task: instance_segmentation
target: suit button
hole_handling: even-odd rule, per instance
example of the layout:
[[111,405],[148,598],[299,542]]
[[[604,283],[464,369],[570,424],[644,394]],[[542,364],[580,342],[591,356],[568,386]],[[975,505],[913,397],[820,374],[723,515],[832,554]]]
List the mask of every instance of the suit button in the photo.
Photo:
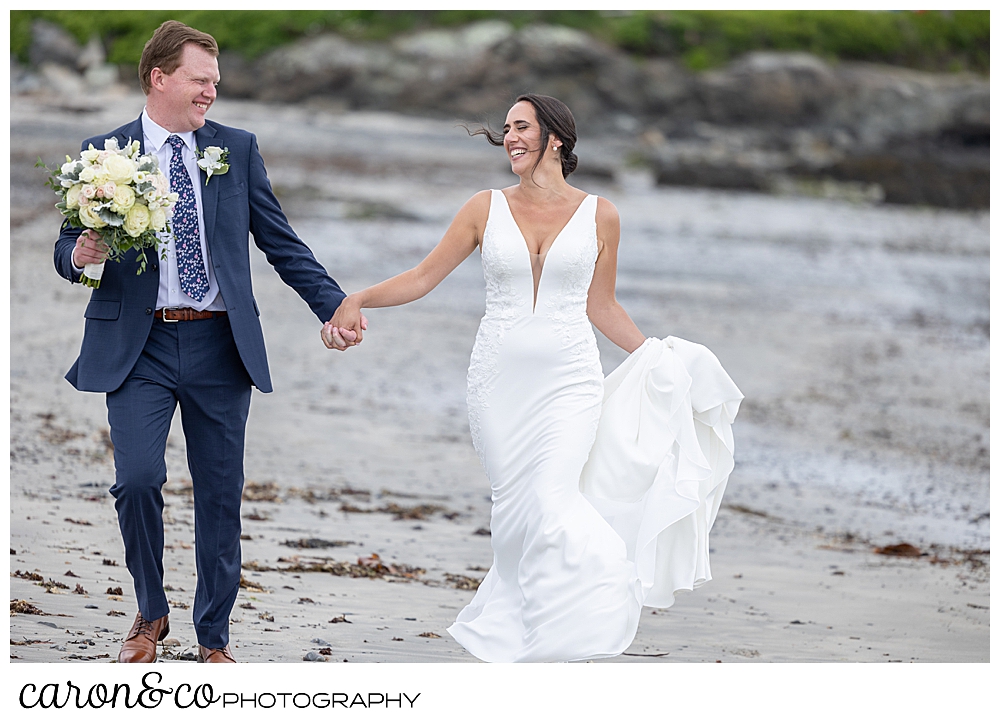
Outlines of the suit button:
[[152,308],[146,308],[145,310],[145,314],[148,315],[152,314],[153,312]]
[[158,270],[158,266],[155,264],[154,264],[150,267],[152,271],[156,271]]

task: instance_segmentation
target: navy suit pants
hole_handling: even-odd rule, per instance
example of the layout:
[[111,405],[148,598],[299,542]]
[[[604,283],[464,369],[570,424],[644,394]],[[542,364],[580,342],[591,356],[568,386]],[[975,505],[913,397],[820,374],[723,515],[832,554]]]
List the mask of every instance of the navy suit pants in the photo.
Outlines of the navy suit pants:
[[106,396],[116,470],[116,483],[111,487],[125,548],[126,563],[133,578],[139,611],[152,621],[170,612],[163,588],[163,500],[161,489],[168,476],[164,456],[171,420],[179,403],[193,488],[197,581],[192,611],[198,643],[209,648],[223,648],[228,642],[229,616],[238,593],[241,567],[240,535],[245,429],[249,409],[252,383],[237,350],[227,316],[176,323],[154,321],[141,356],[121,387]]

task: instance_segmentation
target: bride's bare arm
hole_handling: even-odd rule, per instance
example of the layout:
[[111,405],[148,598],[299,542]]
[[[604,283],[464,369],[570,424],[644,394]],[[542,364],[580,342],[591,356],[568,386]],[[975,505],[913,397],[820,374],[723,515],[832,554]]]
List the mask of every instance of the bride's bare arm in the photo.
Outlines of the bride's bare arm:
[[620,220],[616,207],[604,198],[599,198],[597,208],[597,232],[600,249],[588,297],[587,313],[594,326],[611,341],[629,353],[641,346],[645,338],[627,313],[616,300],[615,293],[618,249],[620,237]]
[[421,298],[433,289],[478,247],[480,243],[489,211],[490,191],[481,191],[467,201],[460,210],[439,243],[416,267],[361,291],[348,295],[341,304],[327,326],[351,330],[357,334],[357,343],[362,340],[361,309],[366,308],[377,308],[402,305]]

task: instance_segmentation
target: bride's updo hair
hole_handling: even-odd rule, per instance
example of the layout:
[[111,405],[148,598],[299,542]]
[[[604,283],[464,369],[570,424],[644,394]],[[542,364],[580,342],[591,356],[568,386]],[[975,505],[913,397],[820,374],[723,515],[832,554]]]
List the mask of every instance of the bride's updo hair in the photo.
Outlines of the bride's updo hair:
[[[518,96],[515,102],[528,101],[534,108],[539,126],[542,146],[539,150],[543,152],[552,136],[563,142],[559,149],[563,176],[566,177],[577,168],[578,158],[573,152],[577,139],[577,134],[574,116],[566,104],[551,96],[529,93]],[[503,146],[503,135],[482,127],[474,131],[470,131],[471,135],[483,135],[491,145]],[[540,152],[532,170],[536,169],[543,156]]]

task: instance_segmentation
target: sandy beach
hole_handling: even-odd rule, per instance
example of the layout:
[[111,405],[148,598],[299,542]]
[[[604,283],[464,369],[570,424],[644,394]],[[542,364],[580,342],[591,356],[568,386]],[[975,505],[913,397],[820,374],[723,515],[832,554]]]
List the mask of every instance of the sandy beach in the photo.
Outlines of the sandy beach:
[[[577,152],[614,173],[578,177],[576,184],[617,204],[623,220],[618,297],[646,335],[688,338],[711,348],[747,397],[734,427],[737,461],[713,535],[711,581],[665,610],[645,609],[634,644],[624,655],[600,663],[989,662],[989,214],[858,204],[830,200],[655,187],[646,171],[626,164],[628,147],[615,138],[583,138]],[[364,344],[341,355],[321,346],[318,321],[251,246],[254,281],[276,392],[253,395],[247,437],[243,540],[244,584],[230,619],[233,651],[240,662],[477,662],[445,632],[491,564],[488,483],[471,444],[465,408],[465,374],[484,299],[481,264],[474,255],[427,298],[401,309],[373,310]],[[59,218],[35,160],[53,162],[78,151],[80,140],[138,116],[143,98],[125,93],[84,103],[33,95],[11,97],[10,480],[11,662],[113,662],[136,609],[110,494],[114,472],[103,397],[76,392],[62,377],[79,351],[87,292],[60,279],[51,265]],[[465,198],[480,189],[512,184],[502,154],[449,121],[219,100],[211,117],[256,132],[273,184],[293,226],[347,292],[408,269],[432,248]],[[162,662],[192,662],[197,644],[190,617],[195,581],[190,487],[178,414],[167,449],[165,582],[173,611]],[[599,338],[606,372],[626,355]]]

